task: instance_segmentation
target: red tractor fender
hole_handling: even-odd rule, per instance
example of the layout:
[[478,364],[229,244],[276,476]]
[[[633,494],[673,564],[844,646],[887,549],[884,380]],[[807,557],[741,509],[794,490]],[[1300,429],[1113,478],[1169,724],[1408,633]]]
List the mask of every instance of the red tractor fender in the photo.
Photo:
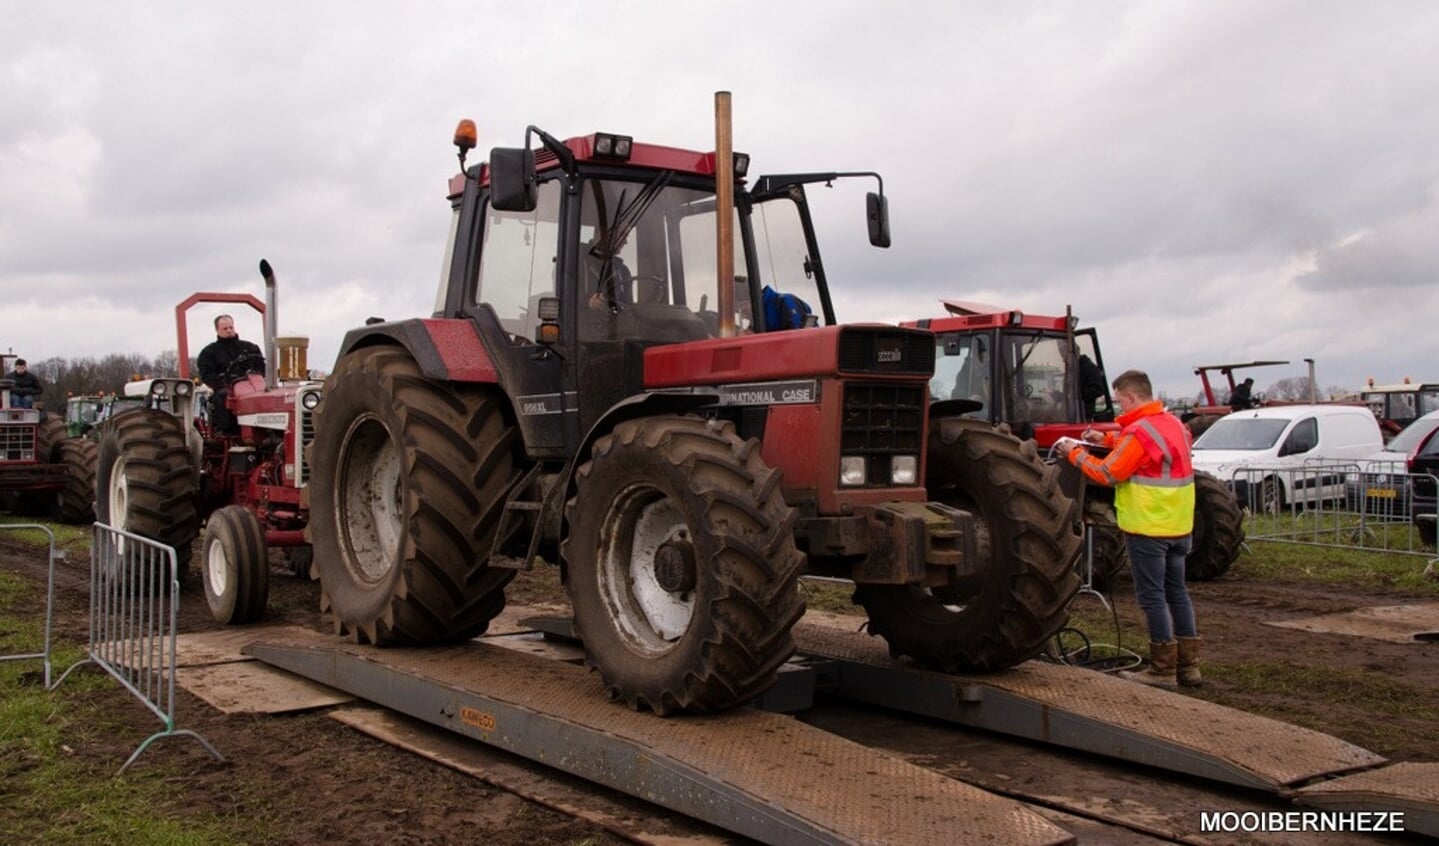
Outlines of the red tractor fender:
[[378,345],[398,345],[409,351],[427,378],[457,382],[495,384],[499,383],[499,375],[489,354],[482,342],[474,323],[467,319],[445,318],[415,318],[371,325],[348,332],[342,343],[340,354],[344,355],[364,347]]

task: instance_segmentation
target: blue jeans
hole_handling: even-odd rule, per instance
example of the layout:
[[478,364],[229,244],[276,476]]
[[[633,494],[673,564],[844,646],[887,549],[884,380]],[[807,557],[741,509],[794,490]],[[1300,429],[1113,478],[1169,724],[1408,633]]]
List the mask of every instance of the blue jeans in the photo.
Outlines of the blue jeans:
[[13,397],[12,407],[17,408],[29,409],[33,408],[33,404],[34,400],[32,396],[28,395],[17,395]]
[[1185,560],[1191,545],[1191,536],[1165,538],[1126,534],[1126,544],[1130,562],[1137,604],[1145,614],[1151,642],[1167,642],[1179,637],[1197,637],[1194,612],[1185,583]]

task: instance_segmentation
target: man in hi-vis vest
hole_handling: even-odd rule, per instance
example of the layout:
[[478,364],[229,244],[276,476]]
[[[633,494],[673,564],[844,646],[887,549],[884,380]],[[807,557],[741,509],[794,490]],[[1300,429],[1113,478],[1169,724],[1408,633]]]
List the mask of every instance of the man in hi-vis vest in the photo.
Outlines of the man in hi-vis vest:
[[1060,446],[1067,458],[1092,481],[1114,488],[1118,525],[1125,535],[1137,602],[1145,614],[1150,641],[1150,664],[1141,672],[1120,674],[1127,678],[1162,687],[1201,685],[1198,657],[1200,645],[1193,608],[1185,585],[1185,561],[1190,548],[1195,504],[1190,433],[1183,423],[1154,398],[1150,378],[1142,372],[1130,369],[1113,380],[1114,396],[1121,412],[1116,421],[1123,428],[1117,433],[1085,432],[1084,442],[1112,448],[1103,460],[1088,453],[1083,442],[1067,439]]

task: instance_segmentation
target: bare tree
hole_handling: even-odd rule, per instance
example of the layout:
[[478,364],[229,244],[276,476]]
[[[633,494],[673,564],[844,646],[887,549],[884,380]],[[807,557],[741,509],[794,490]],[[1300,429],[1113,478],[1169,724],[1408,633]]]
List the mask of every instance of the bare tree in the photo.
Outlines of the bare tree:
[[1308,401],[1311,395],[1311,380],[1306,376],[1294,376],[1281,379],[1269,387],[1266,392],[1267,399],[1289,401]]
[[44,384],[43,400],[45,409],[62,414],[70,396],[85,396],[119,392],[127,381],[148,376],[175,374],[176,353],[170,350],[168,362],[163,352],[157,360],[137,354],[110,354],[100,358],[88,357],[77,359],[51,358],[35,363],[34,370]]

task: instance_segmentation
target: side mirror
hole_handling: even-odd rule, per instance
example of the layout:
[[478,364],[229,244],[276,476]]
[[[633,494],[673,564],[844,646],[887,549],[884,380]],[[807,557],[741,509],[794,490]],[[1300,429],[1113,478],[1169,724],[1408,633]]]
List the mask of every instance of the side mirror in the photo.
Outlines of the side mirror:
[[532,212],[537,206],[536,172],[533,151],[529,149],[507,148],[496,148],[491,151],[489,165],[491,207],[499,211]]
[[887,198],[880,194],[873,192],[868,192],[866,198],[868,230],[870,243],[874,246],[887,249],[891,245]]

